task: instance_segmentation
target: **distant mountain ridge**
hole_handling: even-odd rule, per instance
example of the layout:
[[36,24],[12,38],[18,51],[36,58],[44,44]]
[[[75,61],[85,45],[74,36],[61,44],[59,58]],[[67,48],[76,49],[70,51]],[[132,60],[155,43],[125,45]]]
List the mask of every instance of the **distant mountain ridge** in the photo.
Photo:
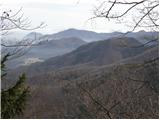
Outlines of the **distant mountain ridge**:
[[92,31],[84,30],[80,30],[71,28],[63,31],[60,31],[60,32],[48,35],[46,35],[42,38],[50,40],[55,39],[67,38],[72,37],[76,37],[84,40],[88,42],[96,41],[101,40],[107,39],[113,37],[115,37],[121,34],[120,32],[106,33],[97,33]]
[[34,39],[32,40],[36,39],[34,40],[40,39],[43,35],[43,34],[36,32],[32,32],[28,34],[22,39]]
[[110,64],[121,60],[122,59],[123,59],[134,56],[143,52],[148,48],[146,47],[135,48],[131,48],[137,46],[142,45],[136,39],[127,37],[122,37],[124,38],[113,38],[106,40],[95,42],[94,42],[81,46],[75,50],[67,54],[53,58],[51,58],[47,60],[43,63],[42,64],[50,65],[53,67],[61,67],[73,65],[78,64],[88,63],[92,63],[96,65]]
[[[28,59],[33,58],[33,59],[42,61],[50,58],[70,52],[75,49],[84,44],[87,44],[84,42],[88,41],[86,42],[100,41],[107,40],[118,37],[122,38],[125,37],[131,38],[135,38],[138,42],[143,44],[153,39],[158,39],[159,37],[159,32],[148,32],[144,31],[134,32],[130,32],[124,36],[123,37],[124,34],[120,32],[106,33],[98,33],[91,31],[74,29],[72,28],[60,32],[48,35],[43,34],[35,32],[32,32],[28,34],[24,37],[24,39],[28,39],[35,40],[38,44],[38,46],[34,46],[28,53],[24,59]],[[20,62],[18,59],[14,65],[18,64],[22,64],[23,59],[22,58]],[[154,45],[158,44],[158,41],[156,42],[157,41],[153,42],[146,45]]]
[[131,58],[142,53],[148,49],[150,49],[151,48],[146,46],[144,47],[135,48],[133,47],[143,45],[135,39],[133,38],[125,37],[123,38],[113,38],[101,41],[98,41],[86,44],[81,46],[69,53],[51,58],[48,59],[43,62],[37,63],[32,64],[29,66],[19,68],[20,71],[28,71],[27,73],[32,71],[32,73],[35,73],[37,71],[44,73],[43,72],[51,71],[57,69],[74,66],[81,65],[97,66],[113,64],[120,62],[122,60],[129,58]]
[[89,42],[97,40],[101,40],[109,38],[114,36],[115,38],[117,34],[118,35],[122,33],[108,33],[110,34],[102,33],[97,33],[92,31],[82,30],[75,29],[71,28],[73,29],[68,29],[51,35],[56,38],[69,37],[78,37],[85,40]]
[[[150,40],[156,38],[160,37],[159,36],[159,32],[148,32],[144,31],[132,32],[128,32],[127,34],[120,32],[101,33],[99,33],[91,31],[86,30],[82,30],[71,28],[69,29],[67,29],[56,33],[50,34],[46,34],[42,35],[39,33],[37,33],[37,36],[41,36],[38,38],[43,41],[46,40],[52,40],[66,38],[74,37],[79,38],[85,41],[89,42],[102,40],[107,39],[114,37],[132,37],[138,40],[143,43],[147,41],[145,40]],[[33,32],[31,35],[29,33],[29,36],[34,35],[33,34]],[[125,35],[125,36],[122,35],[126,34]],[[34,34],[35,35],[35,32]]]
[[71,47],[72,48],[76,48],[86,43],[85,41],[79,38],[73,37],[68,37],[70,38],[65,38],[57,39],[53,40],[55,39],[48,41],[42,41],[38,43],[38,45],[43,46],[49,47],[60,48],[65,48],[69,47],[67,48]]
[[[8,64],[7,64],[9,68],[15,68],[20,66],[21,65],[25,65],[26,62],[28,63],[30,62],[27,62],[29,60],[34,59],[34,63],[35,62],[42,61],[43,61],[52,57],[59,56],[57,55],[62,55],[66,53],[70,52],[75,49],[84,44],[86,44],[86,42],[78,38],[74,37],[70,38],[64,38],[56,40],[44,41],[39,41],[37,45],[36,46],[32,46],[26,54],[25,54],[21,57],[14,60],[8,62]],[[37,60],[39,61],[35,61],[35,60]],[[33,35],[32,33],[31,35]]]

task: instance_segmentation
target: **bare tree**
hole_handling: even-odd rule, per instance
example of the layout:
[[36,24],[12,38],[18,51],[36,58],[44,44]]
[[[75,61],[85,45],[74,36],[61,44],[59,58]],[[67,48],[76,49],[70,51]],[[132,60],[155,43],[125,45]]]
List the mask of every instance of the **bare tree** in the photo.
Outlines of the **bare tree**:
[[158,30],[159,25],[158,24],[159,15],[158,11],[159,1],[157,0],[133,0],[129,1],[123,0],[109,0],[107,1],[103,1],[100,5],[95,7],[94,12],[94,17],[90,18],[93,19],[99,17],[106,18],[109,20],[116,20],[116,22],[121,23],[128,23],[131,25],[127,25],[133,28],[130,30],[132,31],[136,30],[136,28],[142,28],[154,30]]
[[[77,86],[83,91],[83,92],[87,94],[92,101],[101,108],[102,108],[108,118],[110,119],[114,118],[112,116],[111,110],[119,104],[121,103],[119,102],[117,102],[109,108],[106,108],[105,105],[101,104],[103,103],[101,102],[95,98],[94,97],[91,93],[92,92],[90,92],[80,85]],[[115,90],[115,92],[116,92],[116,91]]]
[[38,26],[34,27],[32,27],[31,22],[27,17],[23,17],[25,16],[23,15],[22,8],[15,12],[11,10],[7,11],[0,11],[2,12],[0,16],[0,24],[1,38],[1,42],[2,52],[1,50],[2,56],[4,53],[4,55],[9,52],[11,57],[9,58],[16,58],[23,55],[30,49],[27,48],[29,48],[35,44],[37,37],[36,39],[36,34],[34,39],[23,39],[19,41],[15,42],[15,41],[12,43],[8,43],[6,37],[7,39],[7,36],[11,30],[17,30],[15,29],[24,30],[34,30],[36,29],[45,27],[45,26],[44,22],[41,22]]

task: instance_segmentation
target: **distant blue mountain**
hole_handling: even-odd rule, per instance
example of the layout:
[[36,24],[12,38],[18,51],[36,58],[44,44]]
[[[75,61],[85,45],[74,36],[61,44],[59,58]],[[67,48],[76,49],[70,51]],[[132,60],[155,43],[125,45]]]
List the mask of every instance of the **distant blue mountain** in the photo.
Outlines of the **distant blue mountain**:
[[125,35],[125,37],[132,37],[138,40],[143,43],[144,42],[146,42],[146,40],[150,40],[156,38],[160,37],[159,36],[159,32],[149,32],[143,31],[135,32],[131,32],[127,34],[120,32],[103,33],[99,33],[91,31],[84,30],[80,30],[71,28],[72,29],[68,29],[63,31],[57,32],[59,33],[50,34],[42,36],[41,37],[42,40],[51,40],[56,39],[67,38],[74,37],[79,38],[85,41],[89,42],[102,40],[107,39],[114,37],[119,37],[123,36],[124,37],[123,35]]

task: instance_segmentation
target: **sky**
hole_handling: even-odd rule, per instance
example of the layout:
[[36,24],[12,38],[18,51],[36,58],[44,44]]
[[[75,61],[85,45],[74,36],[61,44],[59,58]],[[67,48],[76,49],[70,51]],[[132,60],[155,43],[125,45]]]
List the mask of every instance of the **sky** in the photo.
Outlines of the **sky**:
[[89,30],[97,32],[111,32],[118,31],[125,32],[130,29],[129,28],[122,24],[117,24],[116,22],[110,21],[104,18],[99,18],[92,20],[88,20],[93,16],[93,12],[94,6],[100,5],[99,4],[103,1],[101,0],[0,0],[0,5],[2,9],[0,10],[7,10],[11,9],[13,13],[14,12],[18,11],[21,7],[22,9],[21,14],[24,13],[24,16],[29,18],[31,21],[33,27],[38,25],[42,22],[45,22],[46,26],[42,29],[35,30],[37,31],[35,32],[40,32],[44,34],[49,34],[58,32],[66,29],[73,28],[80,29]]

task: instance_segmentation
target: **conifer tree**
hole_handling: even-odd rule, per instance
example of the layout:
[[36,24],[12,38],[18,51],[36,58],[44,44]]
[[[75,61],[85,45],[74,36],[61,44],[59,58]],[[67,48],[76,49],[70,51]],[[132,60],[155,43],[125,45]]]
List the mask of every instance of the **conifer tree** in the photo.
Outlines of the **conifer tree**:
[[[8,32],[11,30],[17,29],[22,30],[34,30],[40,28],[44,26],[44,24],[43,22],[39,25],[33,28],[32,28],[28,19],[23,17],[22,8],[16,12],[12,12],[12,10],[4,11],[2,9],[2,13],[0,13],[0,21],[1,43],[1,47],[5,48],[9,48],[10,52],[9,54],[7,50],[3,50],[4,54],[1,50],[1,56],[3,55],[3,57],[1,57],[1,78],[2,81],[6,79],[7,71],[5,62],[9,59],[9,57],[13,59],[21,56],[26,52],[26,48],[28,48],[36,41],[34,40],[29,40],[31,39],[26,40],[22,40],[17,43],[15,41],[15,44],[7,44],[7,43],[3,37],[3,36],[7,36]],[[29,94],[29,89],[25,84],[26,77],[25,74],[23,74],[19,76],[19,78],[15,84],[7,88],[1,89],[1,118],[7,119],[8,118],[14,118],[19,115],[22,114],[25,107],[26,101]]]
[[[20,115],[23,111],[25,107],[26,102],[28,94],[29,94],[29,90],[28,87],[25,86],[25,78],[26,80],[25,74],[21,74],[23,75],[20,75],[18,80],[15,85],[14,85],[11,87],[7,89],[2,89],[1,92],[1,118],[7,119],[8,118],[13,118],[18,115]],[[6,62],[8,57],[9,57],[9,54],[5,55],[1,60],[1,77],[3,81],[5,77],[7,75],[5,63]]]

